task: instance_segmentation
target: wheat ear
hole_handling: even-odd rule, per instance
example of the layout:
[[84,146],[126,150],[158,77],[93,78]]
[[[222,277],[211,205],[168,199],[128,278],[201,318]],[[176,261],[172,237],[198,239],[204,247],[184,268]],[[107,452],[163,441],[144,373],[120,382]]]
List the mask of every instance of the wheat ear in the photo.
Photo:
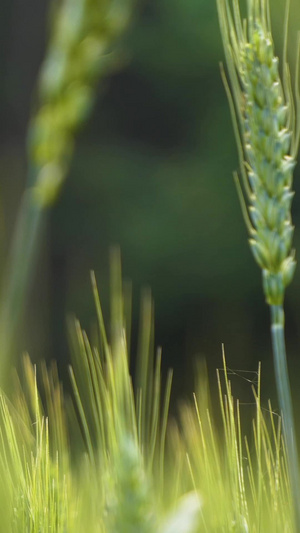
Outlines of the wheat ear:
[[[292,247],[292,241],[294,228],[291,219],[291,205],[294,194],[292,190],[293,171],[296,163],[295,158],[299,142],[299,128],[297,123],[288,67],[284,57],[283,81],[281,81],[279,70],[279,61],[275,54],[271,31],[269,5],[268,0],[248,0],[247,20],[242,20],[238,0],[217,0],[220,24],[229,76],[230,88],[223,71],[223,77],[232,112],[239,150],[244,193],[239,185],[240,196],[249,233],[249,243],[255,259],[262,270],[264,295],[271,309],[271,329],[276,380],[280,407],[283,417],[293,500],[295,511],[296,529],[300,530],[300,488],[295,430],[285,348],[283,301],[286,287],[292,280],[296,264]],[[286,17],[287,22],[289,5],[287,4]]]
[[15,340],[25,304],[27,291],[33,278],[37,255],[39,250],[43,226],[46,222],[47,210],[56,201],[67,175],[74,149],[75,136],[78,129],[91,112],[96,95],[97,85],[114,67],[117,57],[112,51],[126,28],[132,12],[133,0],[59,0],[52,3],[51,19],[49,41],[44,61],[42,65],[36,92],[36,105],[30,121],[27,141],[28,149],[28,165],[29,169],[27,185],[17,218],[12,244],[6,267],[0,304],[0,382],[5,385],[15,346]]

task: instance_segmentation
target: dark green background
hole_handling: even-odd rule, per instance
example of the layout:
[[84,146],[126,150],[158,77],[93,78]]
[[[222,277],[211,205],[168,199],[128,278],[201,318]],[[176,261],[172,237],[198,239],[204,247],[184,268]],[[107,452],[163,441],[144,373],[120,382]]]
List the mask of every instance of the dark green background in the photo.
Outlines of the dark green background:
[[[229,368],[256,371],[258,360],[263,362],[263,388],[265,396],[274,398],[271,347],[269,336],[269,313],[262,294],[260,272],[248,249],[246,233],[231,172],[239,166],[228,106],[219,71],[219,61],[224,59],[214,0],[144,0],[137,5],[131,25],[119,46],[122,59],[118,68],[99,84],[99,95],[93,115],[78,138],[76,152],[64,190],[51,214],[45,234],[37,272],[27,306],[25,335],[19,348],[29,349],[33,360],[43,357],[58,359],[63,367],[69,359],[65,316],[74,312],[88,329],[94,315],[88,270],[95,269],[106,316],[108,308],[109,247],[115,243],[121,246],[124,276],[133,282],[133,351],[136,343],[140,292],[143,287],[151,287],[155,303],[156,344],[163,347],[164,367],[175,367],[175,390],[182,392],[192,388],[193,362],[196,356],[205,357],[212,377],[221,363],[221,346],[224,342]],[[36,76],[45,50],[47,2],[40,0],[2,0],[0,10],[1,59],[0,132],[2,264],[26,177],[25,136]],[[288,350],[293,384],[296,391],[300,372],[299,358],[300,340],[300,270],[298,269],[286,299]],[[281,51],[284,1],[272,1],[274,35],[279,56]],[[300,27],[299,6],[295,0],[292,5],[289,58],[295,60],[296,27]],[[300,251],[300,228],[299,169],[295,173],[296,198],[293,204],[293,219],[296,225],[295,244]],[[241,394],[242,384],[246,384],[245,401],[251,393],[249,384],[240,375],[236,380],[236,390]]]

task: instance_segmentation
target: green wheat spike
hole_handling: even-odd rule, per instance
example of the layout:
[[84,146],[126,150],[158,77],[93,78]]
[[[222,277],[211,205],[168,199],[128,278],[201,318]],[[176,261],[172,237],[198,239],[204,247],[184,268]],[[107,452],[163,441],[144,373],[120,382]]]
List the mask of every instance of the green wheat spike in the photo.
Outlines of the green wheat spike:
[[219,0],[218,4],[221,27],[232,90],[232,95],[243,153],[242,162],[242,174],[244,178],[246,201],[248,205],[248,227],[250,235],[249,243],[253,254],[263,273],[263,284],[266,301],[271,305],[282,305],[286,286],[290,283],[293,277],[296,264],[292,247],[293,229],[291,218],[291,205],[293,197],[292,185],[293,171],[296,163],[292,149],[295,144],[295,132],[288,127],[293,121],[294,106],[289,105],[290,94],[286,96],[284,87],[286,83],[281,81],[279,70],[279,60],[275,55],[268,13],[268,3],[261,0],[248,2],[248,18],[246,24],[242,22],[237,1],[233,2],[233,15],[227,1]]
[[[300,487],[297,452],[290,387],[287,366],[284,333],[284,315],[283,306],[285,289],[292,280],[296,265],[292,242],[294,229],[291,217],[293,171],[296,164],[295,158],[299,143],[299,127],[294,109],[299,110],[299,92],[296,87],[297,100],[295,105],[291,88],[289,69],[286,62],[287,24],[289,9],[289,2],[287,2],[285,30],[283,75],[282,80],[279,71],[279,60],[275,53],[271,30],[269,0],[247,0],[247,17],[244,21],[241,16],[238,0],[217,0],[218,11],[228,71],[229,84],[223,71],[223,76],[233,118],[239,151],[244,190],[244,195],[240,185],[238,189],[249,234],[250,247],[256,261],[262,270],[263,288],[266,300],[271,309],[271,329],[276,379],[280,408],[282,413],[289,463],[290,477],[295,513],[295,523],[300,529]],[[296,82],[298,79],[299,65],[297,65]]]

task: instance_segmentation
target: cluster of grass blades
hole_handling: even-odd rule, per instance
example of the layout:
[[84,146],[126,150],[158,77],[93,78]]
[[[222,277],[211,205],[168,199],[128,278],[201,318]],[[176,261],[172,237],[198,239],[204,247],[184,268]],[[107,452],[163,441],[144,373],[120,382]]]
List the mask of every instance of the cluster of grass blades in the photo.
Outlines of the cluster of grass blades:
[[47,370],[45,364],[36,369],[26,355],[22,380],[14,378],[14,388],[9,398],[2,392],[0,396],[0,495],[1,515],[0,532],[72,532],[135,533],[257,532],[261,531],[292,532],[292,509],[280,418],[269,409],[264,415],[260,403],[260,371],[257,387],[253,389],[255,412],[252,435],[246,440],[242,434],[239,403],[234,400],[224,361],[224,369],[218,373],[222,428],[216,427],[211,410],[206,377],[199,371],[194,397],[181,407],[178,420],[171,419],[168,414],[171,389],[171,372],[167,378],[163,393],[161,383],[160,352],[153,354],[153,310],[150,296],[144,302],[142,312],[142,336],[137,362],[137,375],[132,379],[129,369],[129,356],[126,340],[127,321],[124,315],[124,294],[122,288],[119,258],[114,258],[112,270],[111,322],[109,339],[106,334],[94,276],[92,280],[98,320],[98,338],[92,344],[77,320],[71,327],[73,362],[69,372],[73,393],[71,398],[63,394],[55,366]]

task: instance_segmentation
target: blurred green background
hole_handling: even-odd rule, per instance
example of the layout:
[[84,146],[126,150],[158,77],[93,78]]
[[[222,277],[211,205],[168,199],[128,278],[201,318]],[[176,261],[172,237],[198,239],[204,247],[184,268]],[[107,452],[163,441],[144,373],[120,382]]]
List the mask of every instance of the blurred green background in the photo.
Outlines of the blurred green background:
[[[274,395],[272,361],[268,310],[261,291],[261,274],[248,249],[246,232],[231,172],[238,167],[236,147],[226,98],[219,71],[219,62],[224,58],[214,0],[143,0],[138,3],[131,24],[119,45],[120,58],[114,71],[99,85],[98,98],[92,117],[78,137],[76,152],[63,192],[51,213],[43,241],[38,268],[28,302],[23,336],[20,336],[20,349],[28,349],[33,359],[56,358],[64,368],[69,359],[66,325],[66,317],[74,313],[80,318],[87,329],[95,316],[90,286],[89,269],[95,269],[106,316],[109,296],[109,247],[117,243],[121,247],[124,277],[133,284],[133,353],[137,343],[140,294],[143,287],[150,287],[155,301],[156,344],[163,347],[163,366],[175,368],[175,392],[191,391],[195,356],[205,357],[211,376],[222,363],[221,344],[225,345],[228,367],[242,370],[256,370],[258,361],[262,360],[264,396]],[[1,64],[0,112],[1,234],[3,264],[26,177],[26,129],[34,97],[35,80],[45,51],[48,3],[44,0],[2,0],[0,8]],[[299,372],[300,322],[300,271],[298,267],[292,287],[288,290],[286,299],[288,352],[293,386],[297,390]],[[281,54],[284,2],[271,0],[276,53]],[[295,174],[296,196],[293,205],[296,249],[300,250],[300,175],[297,167]],[[289,59],[295,61],[296,29],[300,27],[299,1],[292,1]],[[246,383],[245,402],[251,393],[246,374],[237,374],[237,393]]]

